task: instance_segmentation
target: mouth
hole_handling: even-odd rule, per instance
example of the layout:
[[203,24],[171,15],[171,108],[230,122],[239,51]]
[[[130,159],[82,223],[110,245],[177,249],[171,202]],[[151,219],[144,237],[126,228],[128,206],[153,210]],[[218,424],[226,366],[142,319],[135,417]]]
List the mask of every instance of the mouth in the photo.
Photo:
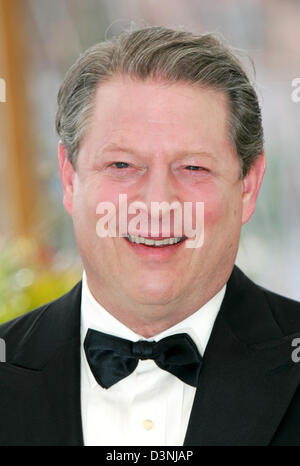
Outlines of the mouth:
[[155,239],[152,237],[145,237],[139,236],[125,235],[125,238],[131,243],[138,244],[142,244],[148,247],[157,248],[162,248],[170,246],[176,245],[182,242],[187,238],[186,236],[176,237],[159,237]]
[[138,254],[143,256],[163,258],[172,255],[177,251],[182,248],[184,243],[187,238],[186,236],[178,237],[171,237],[165,238],[161,237],[156,239],[138,236],[124,235],[124,238],[126,242],[131,248],[134,251]]

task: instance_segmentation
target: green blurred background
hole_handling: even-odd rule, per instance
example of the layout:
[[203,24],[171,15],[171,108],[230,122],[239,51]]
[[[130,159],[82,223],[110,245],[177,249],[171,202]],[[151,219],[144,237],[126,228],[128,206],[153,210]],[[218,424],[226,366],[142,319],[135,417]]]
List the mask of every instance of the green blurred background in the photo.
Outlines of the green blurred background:
[[[234,46],[246,50],[253,59],[256,67],[257,90],[262,107],[266,142],[267,170],[259,198],[255,215],[243,229],[237,263],[251,278],[268,288],[285,295],[300,300],[300,264],[299,241],[300,222],[299,143],[300,104],[292,101],[292,80],[300,75],[300,2],[289,0],[187,0],[13,0],[0,0],[0,77],[6,81],[6,101],[0,104],[0,323],[30,310],[65,293],[81,278],[82,268],[74,239],[71,220],[63,207],[57,160],[57,138],[54,127],[57,91],[66,71],[81,52],[94,43],[118,33],[133,23],[139,26],[152,25],[178,26],[197,32],[219,32]],[[249,61],[243,60],[253,79]]]

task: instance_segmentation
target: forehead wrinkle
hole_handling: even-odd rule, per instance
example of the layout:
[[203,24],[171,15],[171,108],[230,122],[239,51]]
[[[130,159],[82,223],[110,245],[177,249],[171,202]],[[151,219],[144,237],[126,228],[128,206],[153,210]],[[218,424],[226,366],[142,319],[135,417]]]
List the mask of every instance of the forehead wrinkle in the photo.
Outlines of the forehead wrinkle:
[[[113,142],[105,145],[100,151],[101,154],[108,152],[121,152],[135,155],[142,158],[144,154],[145,156],[145,151],[141,150],[137,150],[136,148],[132,148],[128,146],[123,146]],[[216,156],[212,153],[205,151],[201,149],[194,149],[190,150],[184,149],[178,149],[174,152],[176,156],[181,156],[185,158],[191,156],[203,156],[211,158],[216,160]],[[152,155],[149,151],[149,155],[158,159],[160,159],[162,154],[168,155],[168,151],[157,150],[152,152]],[[169,157],[172,158],[172,156]]]

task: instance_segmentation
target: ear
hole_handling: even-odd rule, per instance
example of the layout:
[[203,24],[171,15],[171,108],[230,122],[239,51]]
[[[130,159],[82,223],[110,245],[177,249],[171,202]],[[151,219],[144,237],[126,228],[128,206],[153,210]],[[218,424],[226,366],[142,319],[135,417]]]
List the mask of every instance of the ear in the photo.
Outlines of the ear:
[[263,152],[259,157],[253,164],[247,175],[243,180],[243,188],[242,201],[243,205],[242,210],[242,225],[249,221],[255,210],[256,202],[260,187],[262,182],[266,167],[265,155]]
[[62,144],[60,140],[58,147],[58,156],[60,175],[62,184],[63,192],[63,203],[68,213],[72,216],[73,199],[74,187],[75,171],[71,163],[67,157],[67,150]]

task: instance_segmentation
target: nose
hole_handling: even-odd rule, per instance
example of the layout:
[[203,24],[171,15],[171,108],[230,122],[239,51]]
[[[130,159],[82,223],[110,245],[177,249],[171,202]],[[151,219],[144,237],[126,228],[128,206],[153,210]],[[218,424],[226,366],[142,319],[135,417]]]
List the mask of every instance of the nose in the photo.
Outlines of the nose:
[[162,164],[157,164],[149,169],[147,180],[145,182],[143,192],[143,200],[149,208],[152,202],[165,202],[170,203],[178,199],[176,193],[170,167],[161,163]]
[[157,163],[149,168],[144,184],[140,192],[139,200],[145,205],[146,209],[145,215],[148,215],[148,235],[157,234],[164,236],[173,236],[175,231],[182,231],[182,225],[181,204],[179,198],[179,194],[170,168],[167,164],[161,163]]

